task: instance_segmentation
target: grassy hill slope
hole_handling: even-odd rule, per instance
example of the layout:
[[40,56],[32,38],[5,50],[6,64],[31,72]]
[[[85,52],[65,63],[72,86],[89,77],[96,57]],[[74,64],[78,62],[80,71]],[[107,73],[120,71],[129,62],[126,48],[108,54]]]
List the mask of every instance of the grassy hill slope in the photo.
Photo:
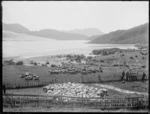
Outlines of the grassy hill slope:
[[148,33],[149,26],[148,28],[148,23],[138,26],[135,27],[127,30],[119,30],[111,32],[110,33],[99,36],[93,40],[88,43],[99,44],[134,44],[138,42],[142,44],[144,44],[148,43],[148,37],[149,31]]

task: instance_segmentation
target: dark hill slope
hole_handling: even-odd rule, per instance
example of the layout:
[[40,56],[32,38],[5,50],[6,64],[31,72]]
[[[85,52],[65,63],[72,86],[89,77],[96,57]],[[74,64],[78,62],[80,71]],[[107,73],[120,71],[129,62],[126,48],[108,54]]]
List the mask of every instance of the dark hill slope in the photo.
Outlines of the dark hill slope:
[[148,29],[149,31],[148,23],[138,26],[135,27],[127,30],[119,30],[112,32],[110,32],[110,33],[99,36],[93,40],[88,43],[99,44],[134,44],[138,42],[142,44],[148,43],[148,36],[149,34]]
[[86,40],[88,37],[84,35],[79,34],[71,33],[64,32],[52,29],[45,29],[38,31],[31,31],[19,24],[7,24],[3,23],[3,29],[4,31],[8,31],[18,33],[26,34],[34,36],[49,38],[59,40]]
[[20,33],[27,34],[31,31],[19,24],[7,24],[3,23],[3,30],[8,31],[15,32],[16,33]]
[[[103,32],[96,28],[87,28],[85,29],[78,29],[66,31],[66,32],[71,33],[80,34],[85,35],[89,37],[96,35],[100,35],[105,34]],[[64,30],[64,32],[65,32],[65,31]]]

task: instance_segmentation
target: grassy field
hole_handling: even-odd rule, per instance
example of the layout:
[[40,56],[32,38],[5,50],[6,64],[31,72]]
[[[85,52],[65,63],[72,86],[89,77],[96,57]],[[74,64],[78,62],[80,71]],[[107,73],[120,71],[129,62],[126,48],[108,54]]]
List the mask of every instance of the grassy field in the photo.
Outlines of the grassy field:
[[[134,63],[135,65],[146,66],[143,69],[149,79],[149,74],[147,69],[148,67],[148,55],[142,55],[140,51],[136,51],[132,52],[117,52],[114,54],[103,56],[98,56],[90,58],[85,58],[87,66],[88,65],[93,64],[102,67],[103,71],[103,73],[97,72],[99,73],[91,73],[84,75],[80,73],[76,74],[68,74],[70,73],[65,74],[59,73],[61,74],[51,74],[49,73],[50,67],[35,66],[17,65],[3,65],[3,83],[6,83],[8,87],[9,86],[17,86],[21,85],[22,86],[39,85],[41,84],[41,87],[50,83],[63,83],[67,82],[84,83],[103,83],[101,82],[108,84],[125,89],[142,92],[148,92],[148,82],[145,83],[138,81],[128,82],[124,84],[121,83],[120,78],[121,80],[122,70],[126,71],[129,69],[123,66],[115,66],[113,65],[117,63],[124,64],[125,61],[131,67]],[[32,81],[26,81],[25,79],[21,79],[20,75],[25,72],[30,72],[39,76],[39,81],[35,81],[31,80]],[[58,60],[62,58],[48,57],[41,57],[37,57],[35,58],[31,58],[26,61],[28,61],[32,60],[36,61],[36,60],[44,62],[49,61],[50,63],[54,60],[59,62],[61,61]],[[139,81],[143,77],[142,76],[142,74],[137,77]],[[99,80],[99,76],[101,77],[102,81]],[[133,57],[133,59],[130,58]]]
[[49,108],[37,107],[31,108],[33,107],[20,107],[14,108],[6,107],[8,108],[3,108],[3,112],[132,112],[137,113],[135,112],[139,112],[143,113],[141,112],[146,112],[147,114],[148,110],[137,110],[139,111],[135,110],[129,110],[125,109],[115,110],[105,110],[95,109],[81,108]]
[[[65,74],[59,73],[61,74],[51,74],[47,71],[51,68],[47,67],[35,66],[28,66],[20,65],[22,66],[12,65],[4,65],[3,68],[3,82],[6,83],[22,83],[26,82],[25,80],[20,78],[21,73],[28,72],[30,72],[37,75],[40,79],[39,82],[50,81],[54,81],[59,83],[64,82],[82,82],[82,76],[83,78],[83,82],[99,82],[98,77],[99,74],[103,81],[112,81],[110,80],[116,81],[120,79],[121,78],[121,74],[124,69],[125,68],[113,67],[104,67],[103,69],[103,73],[97,72],[99,73],[92,73],[85,75],[80,74],[82,73],[74,74],[68,74],[70,73]],[[142,75],[138,76],[139,81],[142,77]],[[36,81],[29,81],[34,83]]]
[[[85,75],[80,74],[82,73],[74,74],[49,74],[48,70],[51,69],[47,67],[35,66],[22,66],[10,65],[6,65],[4,66],[3,67],[3,82],[6,83],[12,83],[10,84],[17,83],[29,83],[27,82],[34,83],[38,83],[48,81],[59,83],[68,82],[78,82],[78,83],[82,82],[82,76],[83,78],[83,82],[95,82],[99,83],[99,79],[98,76],[99,74],[103,81],[116,81],[120,80],[122,71],[122,69],[113,67],[103,68],[103,73],[93,73]],[[21,73],[23,73],[24,72],[30,72],[39,76],[40,80],[38,81],[26,81],[20,77]],[[138,79],[141,79],[142,76],[139,76]]]

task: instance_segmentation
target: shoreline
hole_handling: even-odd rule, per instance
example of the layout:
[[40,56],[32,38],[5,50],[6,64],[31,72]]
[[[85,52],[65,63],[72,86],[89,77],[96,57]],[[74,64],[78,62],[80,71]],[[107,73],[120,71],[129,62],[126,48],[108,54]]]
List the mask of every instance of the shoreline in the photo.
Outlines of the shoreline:
[[[3,57],[3,59],[7,59],[10,58],[15,59],[19,60],[17,59],[22,60],[30,59],[34,58],[32,59],[37,58],[42,58],[54,56],[63,55],[61,56],[65,55],[69,55],[67,54],[72,55],[81,55],[82,54],[86,56],[87,56],[96,56],[92,54],[92,55],[91,54],[92,52],[93,51],[89,52],[91,51],[84,53],[86,52],[81,53],[83,52],[80,52],[76,53],[78,52],[68,53],[70,52],[66,53],[62,53],[64,54],[59,53],[59,50],[55,50],[57,51],[53,51],[51,52],[56,54],[48,54],[48,52],[47,52],[44,54],[40,53],[42,54],[38,53],[40,54],[35,54],[31,55],[33,54],[27,55],[28,54],[24,55],[11,56],[7,56]],[[107,47],[103,47],[99,48],[100,49],[109,49],[113,48],[126,49],[130,49],[128,50],[132,49],[130,50],[134,49],[132,50],[138,50],[138,48],[133,44],[122,44],[124,45],[134,45],[131,47],[123,47],[125,48],[119,47],[114,47],[116,46],[109,47],[111,46]],[[107,45],[118,45],[116,44],[104,44]],[[98,47],[97,49],[90,49],[93,50],[98,50]],[[120,45],[121,45],[121,44],[117,44]],[[50,51],[49,53],[51,53]]]

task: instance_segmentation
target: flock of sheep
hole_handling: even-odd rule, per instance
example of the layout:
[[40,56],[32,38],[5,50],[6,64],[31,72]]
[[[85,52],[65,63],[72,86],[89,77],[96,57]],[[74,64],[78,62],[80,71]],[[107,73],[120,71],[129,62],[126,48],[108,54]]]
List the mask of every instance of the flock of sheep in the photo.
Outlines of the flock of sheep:
[[84,85],[86,84],[75,83],[67,82],[69,83],[64,83],[60,84],[62,83],[54,84],[50,84],[44,87],[43,86],[43,91],[47,93],[48,95],[55,96],[67,96],[62,98],[64,99],[62,100],[66,100],[66,101],[70,99],[70,100],[72,99],[68,97],[70,97],[89,98],[104,98],[104,96],[108,96],[107,91],[107,89],[102,88],[98,88],[90,86]]
[[21,74],[21,78],[24,78],[26,80],[39,80],[39,76],[36,76],[36,75],[29,72],[26,72]]
[[49,71],[50,74],[54,74],[65,73],[75,74],[79,73],[84,74],[90,73],[103,72],[102,68],[100,67],[85,66],[79,67],[72,66],[70,67],[66,67],[60,66],[62,67],[57,67],[53,68],[50,70]]

